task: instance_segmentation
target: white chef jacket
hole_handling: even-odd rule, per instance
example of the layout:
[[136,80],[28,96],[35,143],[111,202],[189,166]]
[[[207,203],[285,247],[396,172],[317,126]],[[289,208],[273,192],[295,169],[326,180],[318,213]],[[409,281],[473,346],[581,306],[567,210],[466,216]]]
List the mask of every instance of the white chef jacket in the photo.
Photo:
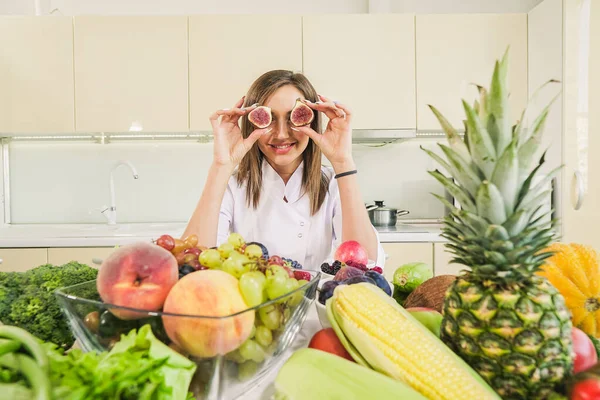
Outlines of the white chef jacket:
[[[262,162],[262,182],[263,188],[257,208],[248,207],[246,201],[246,183],[238,185],[235,174],[230,178],[225,192],[220,211],[218,230],[217,246],[226,241],[230,232],[236,232],[242,235],[246,242],[256,241],[266,246],[270,255],[276,255],[298,261],[305,269],[320,270],[320,265],[326,260],[331,261],[335,250],[341,242],[342,232],[342,223],[341,206],[337,181],[331,167],[322,166],[322,170],[330,180],[329,190],[320,209],[315,215],[311,215],[309,197],[301,194],[303,161],[286,184],[267,161]],[[384,269],[385,255],[380,242],[378,232],[372,227],[376,234],[378,246],[376,264]]]

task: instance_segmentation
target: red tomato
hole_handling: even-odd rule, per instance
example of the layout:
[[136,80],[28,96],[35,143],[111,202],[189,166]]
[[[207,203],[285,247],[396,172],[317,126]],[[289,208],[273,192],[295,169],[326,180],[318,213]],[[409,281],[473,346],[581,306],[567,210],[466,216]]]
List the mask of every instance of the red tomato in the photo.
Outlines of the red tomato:
[[597,354],[592,341],[583,331],[575,327],[572,328],[573,349],[575,353],[574,364],[574,373],[577,373],[593,366],[598,362]]
[[334,354],[352,361],[355,361],[343,346],[336,334],[333,328],[327,328],[319,331],[314,335],[309,343],[308,347],[311,348],[321,350],[329,353]]
[[574,385],[570,396],[570,400],[595,400],[600,399],[600,381],[595,379],[587,379],[582,381],[581,381]]

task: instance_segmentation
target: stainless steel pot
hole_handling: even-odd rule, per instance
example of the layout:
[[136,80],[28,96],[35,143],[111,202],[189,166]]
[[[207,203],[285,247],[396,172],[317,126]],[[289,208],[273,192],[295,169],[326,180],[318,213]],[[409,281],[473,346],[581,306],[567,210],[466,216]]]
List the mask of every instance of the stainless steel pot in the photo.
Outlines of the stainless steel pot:
[[384,204],[384,201],[375,201],[374,205],[366,205],[371,223],[375,226],[395,226],[397,222],[397,217],[409,214],[409,210],[399,210],[395,208],[386,207]]

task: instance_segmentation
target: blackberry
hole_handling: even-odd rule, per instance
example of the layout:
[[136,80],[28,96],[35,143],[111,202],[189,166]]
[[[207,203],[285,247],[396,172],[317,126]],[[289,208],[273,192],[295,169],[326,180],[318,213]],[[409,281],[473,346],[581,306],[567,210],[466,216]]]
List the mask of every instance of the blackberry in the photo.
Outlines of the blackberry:
[[331,265],[325,262],[321,266],[321,271],[328,274],[333,275],[335,275],[334,269],[333,265]]

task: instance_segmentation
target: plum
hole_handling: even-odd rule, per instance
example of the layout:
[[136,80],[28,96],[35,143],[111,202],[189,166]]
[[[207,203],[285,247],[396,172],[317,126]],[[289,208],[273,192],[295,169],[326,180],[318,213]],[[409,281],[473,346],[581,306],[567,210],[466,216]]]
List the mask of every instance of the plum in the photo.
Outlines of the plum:
[[369,278],[375,281],[376,285],[380,288],[387,294],[391,296],[392,294],[391,288],[389,284],[383,275],[378,273],[378,272],[370,270],[364,273],[364,276]]
[[377,286],[376,282],[371,278],[364,275],[360,276],[355,276],[340,282],[343,284],[347,284],[348,285],[365,282],[370,283],[376,286]]
[[318,300],[321,304],[325,305],[326,301],[331,297],[332,297],[334,290],[337,286],[341,285],[343,283],[340,281],[336,281],[332,280],[324,283],[320,289]]
[[335,274],[334,280],[337,281],[343,281],[350,278],[357,276],[362,276],[364,273],[364,271],[354,267],[347,266],[342,268]]

